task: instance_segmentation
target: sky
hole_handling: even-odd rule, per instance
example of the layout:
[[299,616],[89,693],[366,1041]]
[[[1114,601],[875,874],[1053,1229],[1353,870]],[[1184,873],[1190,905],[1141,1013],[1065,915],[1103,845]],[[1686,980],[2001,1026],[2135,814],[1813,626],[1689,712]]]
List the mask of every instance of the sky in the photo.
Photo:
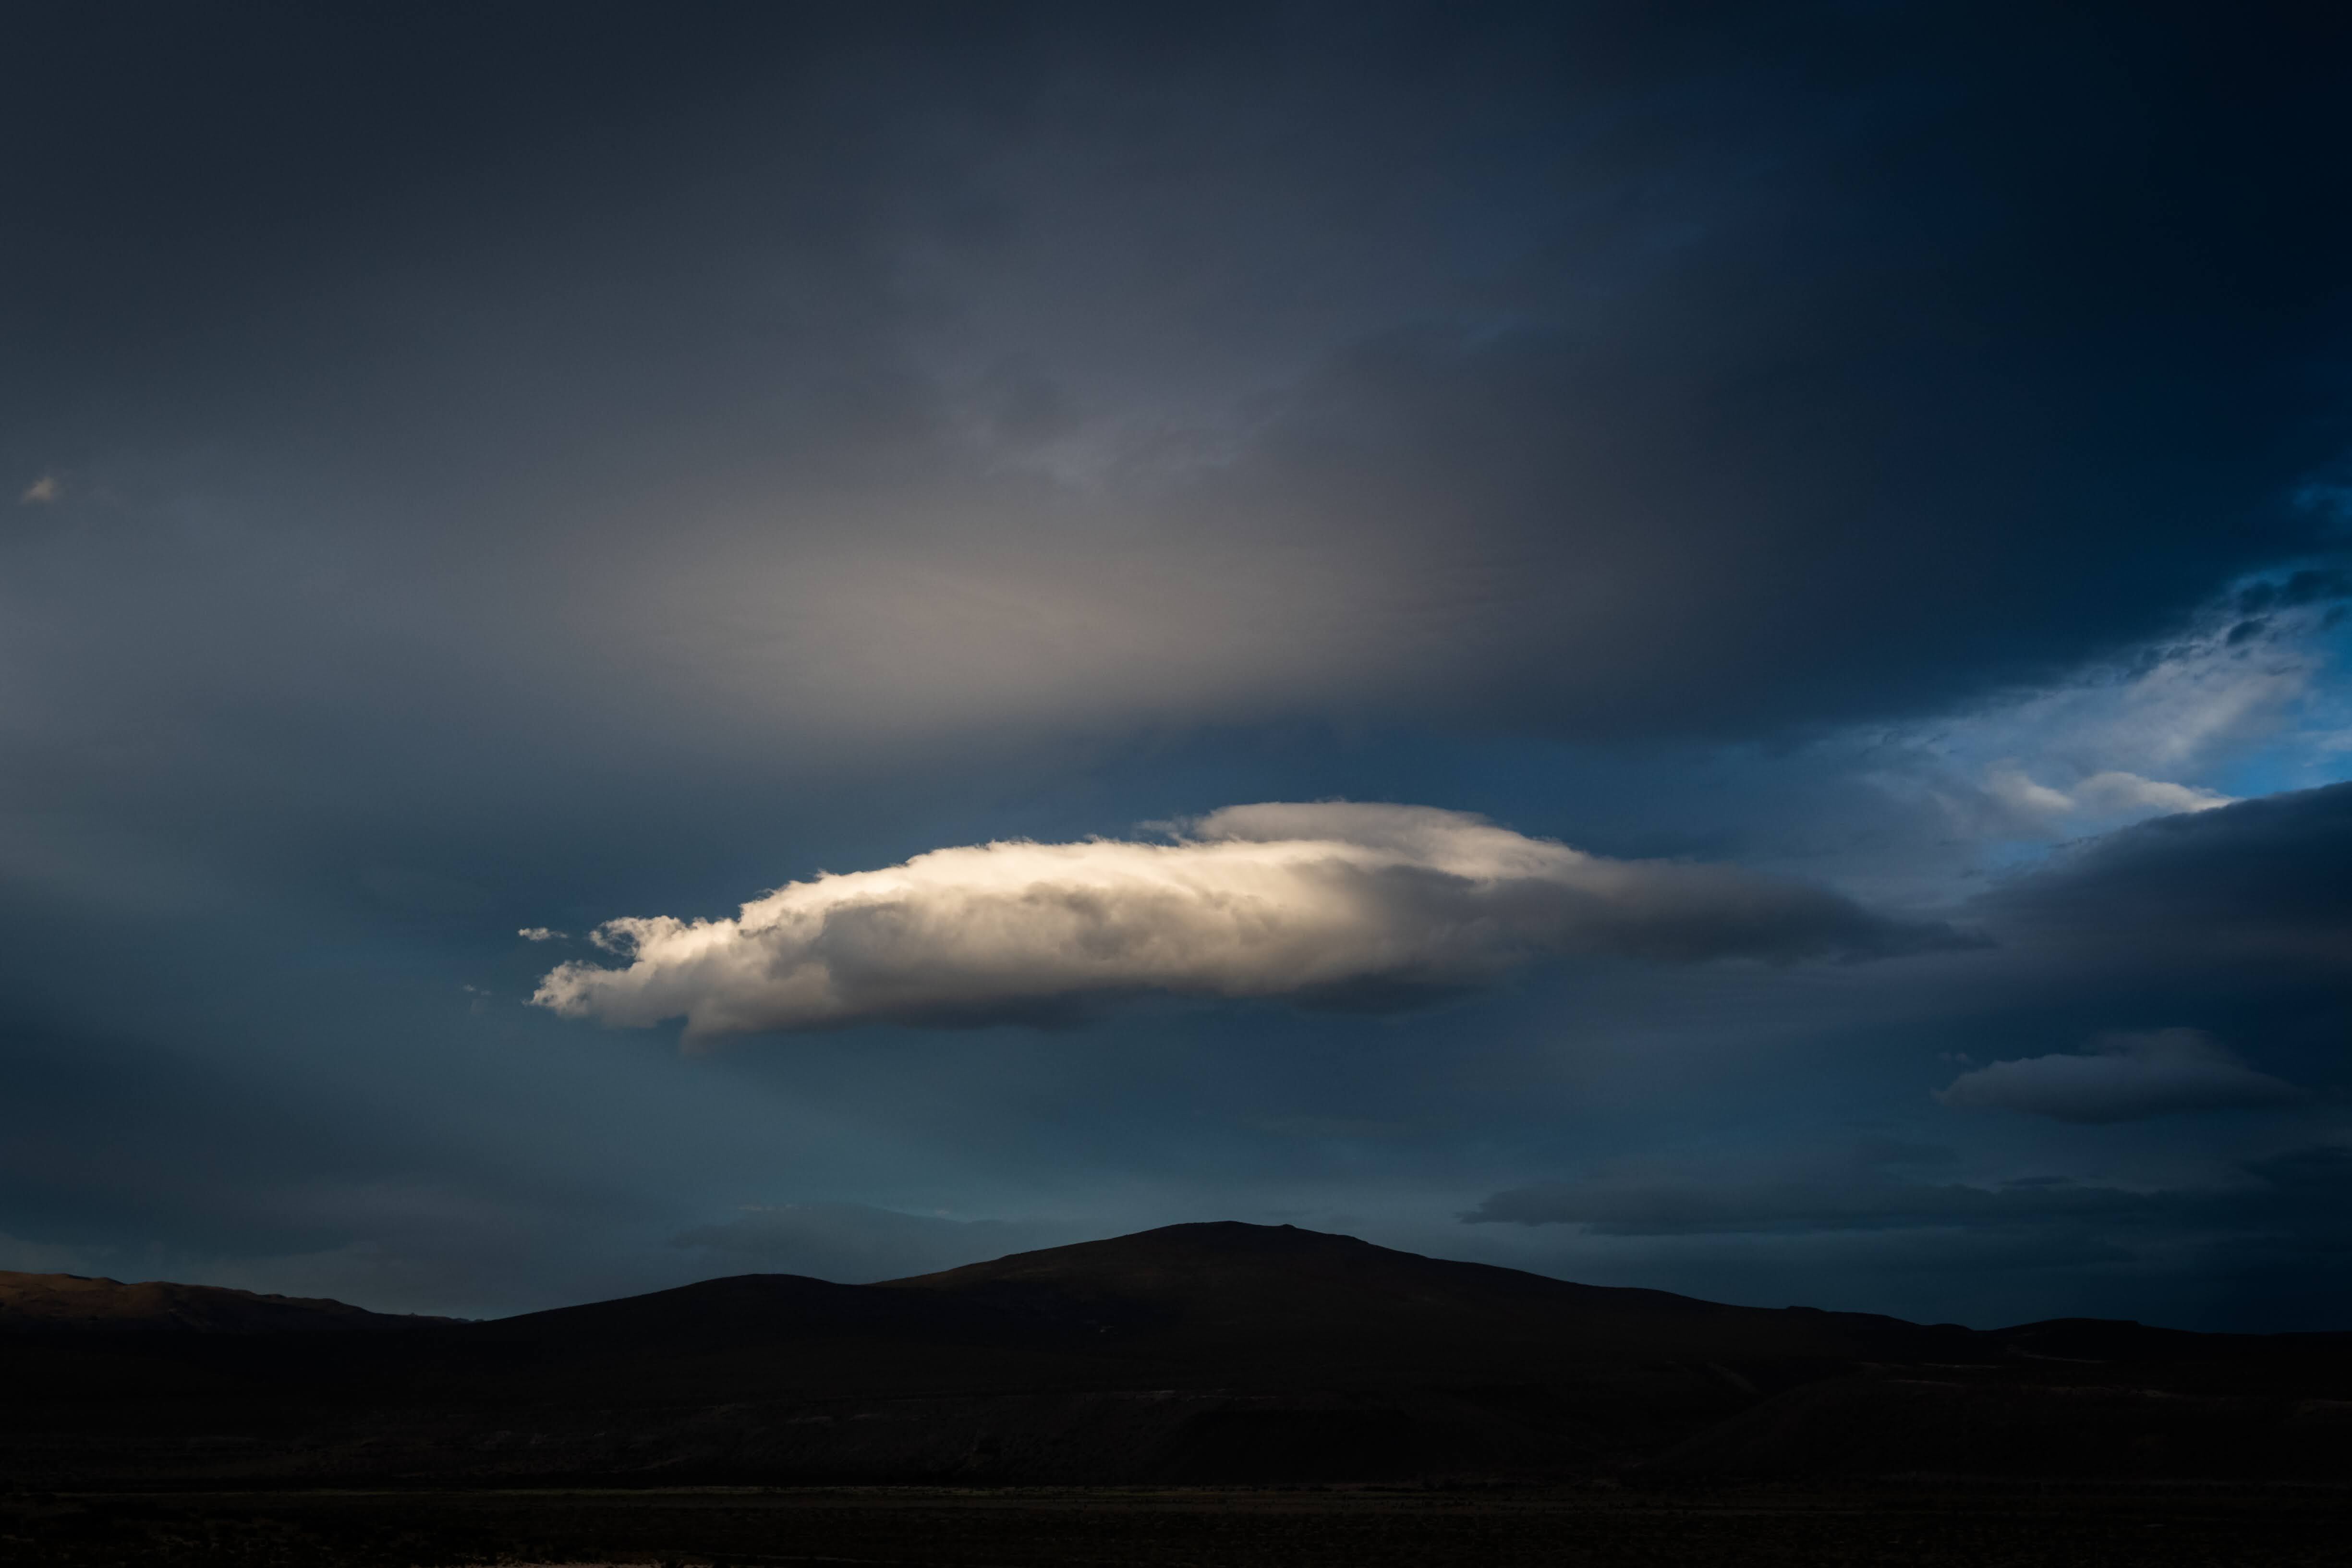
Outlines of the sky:
[[2352,20],[2293,5],[15,5],[0,31],[0,1268],[189,1280],[483,1317],[761,1270],[865,1281],[1185,1220],[1287,1223],[1580,1280],[1993,1326],[2071,1315],[2242,1331],[2352,1327]]

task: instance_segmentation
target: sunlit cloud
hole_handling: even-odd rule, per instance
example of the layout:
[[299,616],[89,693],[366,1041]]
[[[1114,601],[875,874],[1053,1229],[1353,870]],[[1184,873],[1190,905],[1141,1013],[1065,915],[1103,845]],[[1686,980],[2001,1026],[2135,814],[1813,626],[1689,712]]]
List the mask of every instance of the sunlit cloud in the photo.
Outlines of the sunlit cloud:
[[733,919],[621,918],[601,925],[593,940],[629,961],[621,968],[569,963],[546,974],[532,1000],[562,1015],[637,1027],[683,1016],[688,1038],[891,1020],[942,1025],[1048,1020],[1088,1003],[1146,992],[1371,1007],[1491,983],[1516,967],[1547,957],[1610,954],[1672,962],[1873,958],[1964,942],[1948,927],[1885,919],[1832,891],[1719,865],[1605,859],[1456,812],[1420,806],[1324,803],[1230,806],[1190,824],[1167,842],[1096,839],[1075,843],[1001,842],[933,851],[890,868],[797,881],[748,902]]

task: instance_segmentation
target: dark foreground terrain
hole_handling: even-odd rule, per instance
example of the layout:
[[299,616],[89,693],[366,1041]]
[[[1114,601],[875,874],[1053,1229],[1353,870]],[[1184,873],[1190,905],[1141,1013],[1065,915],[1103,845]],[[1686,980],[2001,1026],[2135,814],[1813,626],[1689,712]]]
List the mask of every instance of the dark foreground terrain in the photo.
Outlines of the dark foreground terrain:
[[[1654,1291],[1590,1287],[1285,1227],[1187,1225],[869,1287],[766,1274],[478,1324],[387,1319],[335,1305],[171,1288],[19,1279],[20,1323],[0,1337],[0,1480],[21,1494],[272,1492],[309,1489],[921,1486],[981,1488],[1378,1485],[1424,1489],[1504,1484],[1569,1500],[1471,1511],[1502,1531],[1586,1515],[1646,1529],[1651,1512],[1592,1501],[1603,1489],[2057,1484],[2073,1489],[2161,1486],[2172,1499],[2311,1497],[2352,1482],[2352,1335],[2203,1336],[2115,1322],[2063,1321],[1990,1332],[1853,1313],[1727,1306]],[[842,1518],[880,1530],[898,1514],[864,1504]],[[992,1504],[957,1504],[956,1519],[995,1521]],[[815,1503],[773,1503],[800,1520],[828,1518]],[[1454,1519],[1432,1501],[1397,1517]]]
[[206,1564],[315,1568],[410,1568],[414,1564],[515,1563],[1039,1565],[1141,1564],[1356,1568],[1389,1564],[1571,1565],[1990,1564],[2061,1568],[2337,1564],[2346,1561],[2352,1505],[2342,1492],[2300,1489],[1801,1489],[1654,1491],[1560,1489],[1116,1489],[969,1491],[912,1489],[253,1493],[0,1498],[0,1560],[25,1564]]

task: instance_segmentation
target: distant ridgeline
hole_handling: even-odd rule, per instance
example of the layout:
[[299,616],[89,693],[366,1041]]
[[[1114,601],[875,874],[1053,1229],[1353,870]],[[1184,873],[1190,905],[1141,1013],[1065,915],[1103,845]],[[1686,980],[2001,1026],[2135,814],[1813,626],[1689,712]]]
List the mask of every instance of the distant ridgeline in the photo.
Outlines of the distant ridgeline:
[[238,1332],[394,1330],[456,1321],[449,1319],[377,1313],[332,1300],[299,1298],[158,1281],[128,1284],[104,1278],[0,1271],[0,1331],[70,1331]]
[[1504,1268],[1433,1259],[1293,1227],[1202,1223],[1033,1253],[886,1285],[846,1286],[788,1275],[740,1276],[635,1298],[478,1323],[375,1314],[341,1304],[189,1286],[0,1274],[0,1372],[13,1395],[0,1409],[0,1455],[17,1484],[947,1482],[973,1484],[1908,1476],[2352,1481],[2352,1334],[2208,1336],[2077,1320],[1987,1332],[1863,1314],[1733,1307],[1655,1291],[1581,1286]]

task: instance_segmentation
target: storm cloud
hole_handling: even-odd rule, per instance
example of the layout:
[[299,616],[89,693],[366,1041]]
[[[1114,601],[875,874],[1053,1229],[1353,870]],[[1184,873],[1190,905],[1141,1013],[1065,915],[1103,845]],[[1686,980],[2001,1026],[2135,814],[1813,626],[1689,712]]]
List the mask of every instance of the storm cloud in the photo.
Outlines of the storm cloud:
[[2025,943],[2099,952],[2130,962],[2284,966],[2339,974],[2352,961],[2352,784],[2339,784],[2168,816],[2084,842],[1977,900],[1977,912]]
[[1500,827],[1472,815],[1427,807],[1330,802],[1231,806],[1190,823],[1173,841],[1003,842],[933,851],[894,868],[793,883],[745,904],[735,919],[617,918],[598,927],[596,941],[631,960],[625,969],[571,963],[548,973],[532,1000],[560,1014],[635,1026],[684,1016],[689,1040],[755,1031],[821,1028],[877,1020],[970,1024],[1039,1018],[1078,1001],[1143,992],[1362,1005],[1487,984],[1517,966],[1548,955],[1614,954],[1660,960],[1866,958],[1967,943],[1948,927],[1886,920],[1832,892],[1717,866],[1606,859]]
[[[35,655],[99,710],[176,709],[207,692],[333,733],[359,686],[394,700],[416,672],[530,727],[877,736],[963,734],[977,727],[1349,715],[1566,736],[1754,735],[1952,701],[2158,634],[2231,575],[2323,543],[2326,518],[2294,499],[2341,452],[2336,266],[2352,207],[2336,159],[2285,157],[2332,121],[2334,85],[2294,32],[1925,5],[1872,14],[1706,5],[1673,23],[1636,7],[1198,6],[1184,16],[1050,5],[698,11],[666,30],[620,13],[383,17],[363,26],[232,13],[119,29],[44,16],[21,47],[60,67],[0,105],[10,143],[33,148],[3,193],[27,238],[5,258],[13,483],[74,475],[12,574]],[[89,616],[33,614],[85,582],[93,557],[173,659],[123,659]],[[136,92],[171,137],[130,138],[93,75]],[[2255,58],[2264,90],[2226,94]],[[128,361],[143,397],[108,395]]]

